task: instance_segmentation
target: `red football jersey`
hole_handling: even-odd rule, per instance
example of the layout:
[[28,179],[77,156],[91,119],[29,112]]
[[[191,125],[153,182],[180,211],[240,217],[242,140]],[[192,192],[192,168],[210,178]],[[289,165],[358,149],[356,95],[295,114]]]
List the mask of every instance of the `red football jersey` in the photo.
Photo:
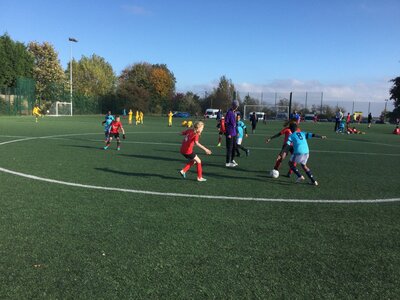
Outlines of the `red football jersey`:
[[122,126],[121,122],[113,121],[112,122],[110,128],[110,133],[114,133],[114,134],[119,132],[119,129],[123,127]]
[[185,135],[185,137],[182,143],[182,145],[180,151],[183,154],[190,154],[194,151],[193,150],[194,143],[198,141],[199,139],[199,135],[196,133],[195,133],[193,129],[189,129],[183,132],[182,131],[182,135]]
[[219,131],[223,133],[227,132],[226,131],[225,125],[225,121],[226,120],[222,119],[220,121],[220,126]]
[[[280,131],[281,136],[282,135],[286,135],[285,136],[283,144],[287,144],[286,143],[289,137],[292,133],[290,129],[288,128],[290,127],[286,127]],[[301,131],[300,128],[297,128],[296,132],[300,132]]]

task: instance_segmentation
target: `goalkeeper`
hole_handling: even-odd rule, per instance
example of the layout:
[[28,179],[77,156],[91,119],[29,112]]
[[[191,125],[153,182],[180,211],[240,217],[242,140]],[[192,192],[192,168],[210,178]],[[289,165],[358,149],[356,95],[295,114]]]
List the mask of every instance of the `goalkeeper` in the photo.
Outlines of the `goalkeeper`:
[[119,131],[121,130],[123,135],[123,139],[125,139],[125,132],[123,128],[121,121],[120,123],[120,118],[117,114],[117,116],[115,116],[115,120],[111,123],[109,131],[109,137],[105,147],[104,146],[104,150],[107,150],[110,145],[113,138],[114,137],[117,141],[117,151],[121,150],[120,149],[120,140]]

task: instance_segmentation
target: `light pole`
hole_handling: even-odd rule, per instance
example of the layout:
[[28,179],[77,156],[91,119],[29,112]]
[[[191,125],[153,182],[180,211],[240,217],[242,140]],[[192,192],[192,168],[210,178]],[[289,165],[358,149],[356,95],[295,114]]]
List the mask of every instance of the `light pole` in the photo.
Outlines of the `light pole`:
[[383,122],[385,122],[387,109],[387,104],[389,100],[390,99],[385,99],[385,106],[384,111]]
[[72,103],[73,98],[72,93],[73,95],[72,73],[72,44],[73,42],[76,43],[79,41],[74,38],[71,38],[70,36],[69,41],[71,42],[70,45],[70,93],[71,111],[71,116],[72,114]]

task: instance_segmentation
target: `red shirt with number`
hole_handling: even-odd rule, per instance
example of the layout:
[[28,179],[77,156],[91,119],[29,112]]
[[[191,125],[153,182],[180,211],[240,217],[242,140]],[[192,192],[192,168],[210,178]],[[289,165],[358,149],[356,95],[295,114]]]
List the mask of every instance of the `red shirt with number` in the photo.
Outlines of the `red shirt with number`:
[[116,134],[117,133],[118,133],[120,128],[122,128],[122,126],[121,122],[117,121],[119,122],[115,121],[112,121],[110,128],[110,133]]
[[185,137],[182,143],[182,145],[180,151],[183,154],[189,155],[189,154],[193,153],[193,151],[194,143],[199,141],[199,135],[196,133],[195,133],[193,129],[189,129],[183,132],[182,131],[182,135],[185,135]]

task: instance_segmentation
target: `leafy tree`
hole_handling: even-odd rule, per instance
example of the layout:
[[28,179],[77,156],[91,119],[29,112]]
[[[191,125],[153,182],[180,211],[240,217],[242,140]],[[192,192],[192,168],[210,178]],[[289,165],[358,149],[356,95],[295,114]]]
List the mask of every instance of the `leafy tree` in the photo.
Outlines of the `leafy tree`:
[[156,94],[161,98],[171,98],[175,90],[175,84],[176,80],[174,76],[168,69],[165,65],[156,65],[151,68],[149,80]]
[[213,106],[217,108],[221,108],[224,112],[230,108],[232,100],[235,99],[236,94],[235,92],[235,88],[231,80],[226,78],[226,76],[222,76],[220,79],[219,83],[217,88],[215,88],[210,96],[211,97],[213,98]]
[[[74,92],[89,97],[95,97],[107,95],[115,89],[116,79],[112,66],[101,57],[94,54],[90,57],[82,56],[79,61],[74,60],[72,61],[73,83]],[[70,73],[70,66],[69,64],[65,72],[67,79]]]
[[200,97],[192,92],[187,92],[186,94],[180,93],[176,94],[173,99],[173,103],[172,110],[180,111],[184,111],[188,112],[193,115],[200,114],[201,114]]
[[152,65],[148,63],[137,63],[124,69],[118,79],[119,84],[118,89],[119,95],[126,97],[128,102],[133,106],[144,111],[149,111],[156,113],[166,112],[172,105],[172,98],[175,92],[175,86],[176,80],[173,74],[168,69],[166,65]]
[[22,77],[32,77],[33,66],[34,60],[32,55],[28,51],[26,46],[22,43],[13,41],[7,33],[0,37],[0,86],[9,86],[7,87],[15,86],[17,78]]
[[390,99],[393,100],[393,104],[395,108],[394,108],[393,112],[389,113],[390,120],[393,121],[397,118],[400,118],[400,77],[397,77],[389,81],[394,83],[390,90]]
[[58,54],[50,43],[46,42],[40,44],[36,42],[30,42],[28,45],[29,52],[33,55],[34,59],[33,77],[36,81],[36,91],[37,95],[43,99],[49,100],[55,97],[54,96],[55,86],[59,86],[62,90],[66,82],[66,78],[63,70],[61,66],[58,58]]
[[249,95],[246,95],[243,100],[243,106],[246,105],[255,105],[259,104],[259,101],[257,99],[253,98]]

